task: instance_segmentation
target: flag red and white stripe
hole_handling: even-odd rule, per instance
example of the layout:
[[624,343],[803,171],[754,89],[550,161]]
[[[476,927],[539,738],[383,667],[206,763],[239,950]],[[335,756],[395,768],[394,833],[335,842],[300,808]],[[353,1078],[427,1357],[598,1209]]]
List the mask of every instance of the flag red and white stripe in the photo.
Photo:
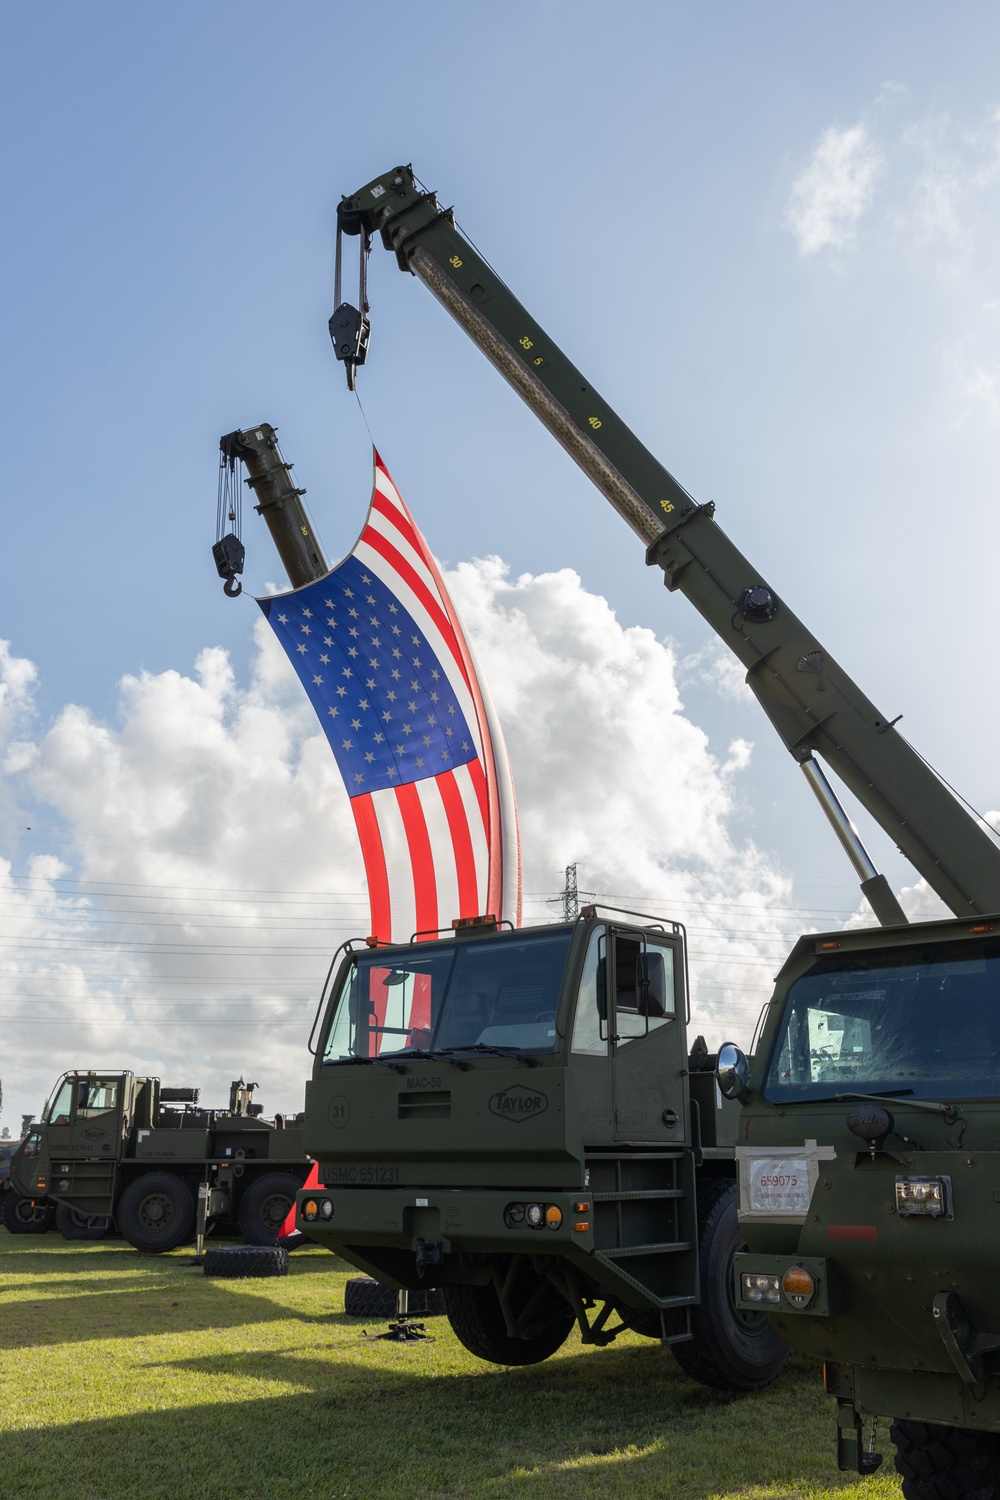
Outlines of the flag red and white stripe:
[[402,941],[449,927],[454,918],[490,913],[520,925],[521,876],[516,804],[509,762],[495,709],[434,558],[377,452],[373,495],[363,531],[351,553],[324,578],[290,593],[258,601],[285,647],[322,721],[350,795],[368,880],[372,933],[383,940]]

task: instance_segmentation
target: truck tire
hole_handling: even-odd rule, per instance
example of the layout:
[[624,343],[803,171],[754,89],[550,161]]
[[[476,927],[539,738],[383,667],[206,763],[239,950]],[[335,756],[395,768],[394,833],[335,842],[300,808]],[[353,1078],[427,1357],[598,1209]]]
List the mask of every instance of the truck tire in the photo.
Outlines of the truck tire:
[[[485,1286],[457,1285],[444,1287],[445,1309],[453,1331],[464,1347],[479,1358],[501,1365],[519,1366],[540,1363],[556,1352],[566,1340],[575,1322],[573,1311],[554,1290],[549,1308],[540,1314],[536,1330],[529,1338],[511,1338],[508,1333],[495,1286],[491,1283]],[[537,1273],[523,1272],[521,1282],[521,1302],[524,1306],[539,1284]],[[530,1273],[532,1284],[526,1295],[523,1290]]]
[[117,1216],[118,1227],[124,1238],[135,1248],[146,1253],[157,1254],[172,1250],[189,1238],[195,1215],[194,1199],[186,1183],[173,1173],[154,1172],[137,1178],[125,1190],[118,1205]]
[[52,1227],[55,1217],[55,1206],[43,1202],[37,1203],[12,1191],[5,1194],[3,1204],[3,1223],[9,1233],[16,1234],[30,1234],[35,1235],[45,1233]]
[[891,1426],[891,1437],[896,1449],[895,1466],[902,1479],[902,1493],[906,1500],[996,1500],[1000,1495],[1000,1438],[991,1433],[912,1421],[896,1420]]
[[292,1173],[272,1172],[259,1177],[248,1186],[242,1195],[238,1212],[239,1226],[245,1240],[251,1245],[274,1246],[301,1185],[299,1179]]
[[73,1241],[90,1240],[98,1240],[106,1236],[110,1228],[110,1219],[106,1216],[89,1216],[80,1212],[66,1204],[58,1204],[55,1210],[55,1226],[64,1239]]
[[[380,1319],[390,1319],[396,1316],[396,1291],[367,1276],[359,1276],[348,1279],[345,1287],[344,1310],[347,1316],[371,1320]],[[427,1316],[442,1314],[446,1311],[443,1290],[436,1288],[421,1289],[409,1292],[408,1313],[412,1315]]]
[[790,1348],[762,1314],[737,1312],[733,1302],[732,1261],[734,1253],[745,1248],[737,1216],[737,1185],[729,1179],[707,1179],[699,1189],[698,1197],[701,1304],[691,1308],[691,1340],[670,1346],[677,1361],[686,1374],[708,1386],[727,1391],[748,1391],[763,1388],[775,1380],[790,1356]]
[[203,1260],[204,1275],[215,1278],[255,1278],[288,1275],[288,1253],[281,1247],[253,1245],[215,1247],[206,1251]]

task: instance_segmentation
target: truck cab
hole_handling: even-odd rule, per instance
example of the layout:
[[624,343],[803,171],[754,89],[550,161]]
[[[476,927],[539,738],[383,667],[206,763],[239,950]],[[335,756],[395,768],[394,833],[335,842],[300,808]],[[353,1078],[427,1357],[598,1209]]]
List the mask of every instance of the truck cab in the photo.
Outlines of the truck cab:
[[735,1296],[740,1309],[762,1308],[795,1348],[824,1362],[827,1390],[839,1400],[839,1465],[866,1473],[874,1466],[860,1440],[862,1422],[881,1416],[897,1418],[894,1434],[904,1477],[910,1449],[946,1452],[946,1467],[956,1459],[947,1428],[1000,1434],[1000,1286],[994,1273],[1000,1213],[1000,921],[917,923],[894,931],[828,933],[801,938],[781,972],[755,1062],[743,1072],[739,1058],[723,1058],[722,1083],[745,1104],[738,1145],[741,1226],[747,1249],[735,1257]]
[[[297,1223],[307,1235],[385,1283],[401,1288],[442,1285],[453,1326],[472,1352],[508,1363],[529,1363],[554,1352],[576,1321],[586,1341],[607,1344],[626,1326],[675,1343],[681,1361],[698,1341],[691,1318],[703,1301],[700,1268],[706,1209],[728,1193],[735,1227],[734,1135],[738,1112],[718,1095],[706,1046],[688,1057],[685,940],[680,924],[589,907],[576,922],[504,931],[490,917],[459,925],[451,934],[408,944],[351,948],[338,968],[319,1028],[314,1070],[306,1094],[306,1150],[317,1159],[321,1188],[299,1194]],[[784,1362],[784,1347],[752,1314],[737,1329],[751,1347],[738,1378],[764,1384]]]

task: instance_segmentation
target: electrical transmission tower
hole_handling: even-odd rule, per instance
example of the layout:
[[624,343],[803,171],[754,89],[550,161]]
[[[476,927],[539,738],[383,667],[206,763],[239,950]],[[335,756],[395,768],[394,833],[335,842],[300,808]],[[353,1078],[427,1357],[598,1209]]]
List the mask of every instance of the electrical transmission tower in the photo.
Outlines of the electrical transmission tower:
[[593,892],[585,891],[580,893],[577,882],[577,863],[572,863],[565,868],[565,882],[563,890],[556,896],[548,898],[548,904],[562,904],[562,919],[568,922],[575,921],[579,915],[580,909],[580,896],[593,897]]

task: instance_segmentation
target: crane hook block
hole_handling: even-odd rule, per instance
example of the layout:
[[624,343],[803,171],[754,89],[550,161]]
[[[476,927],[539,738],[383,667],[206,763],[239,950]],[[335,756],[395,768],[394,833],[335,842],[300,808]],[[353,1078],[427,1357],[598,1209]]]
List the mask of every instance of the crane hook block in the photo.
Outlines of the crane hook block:
[[218,540],[213,546],[213,557],[220,577],[224,579],[224,593],[230,597],[237,597],[242,591],[242,586],[234,576],[243,572],[245,556],[245,548],[240,539],[233,533],[229,533]]
[[370,337],[370,322],[364,313],[347,302],[343,302],[335,310],[328,321],[329,332],[337,359],[345,363],[349,391],[354,389],[356,368],[365,363]]

